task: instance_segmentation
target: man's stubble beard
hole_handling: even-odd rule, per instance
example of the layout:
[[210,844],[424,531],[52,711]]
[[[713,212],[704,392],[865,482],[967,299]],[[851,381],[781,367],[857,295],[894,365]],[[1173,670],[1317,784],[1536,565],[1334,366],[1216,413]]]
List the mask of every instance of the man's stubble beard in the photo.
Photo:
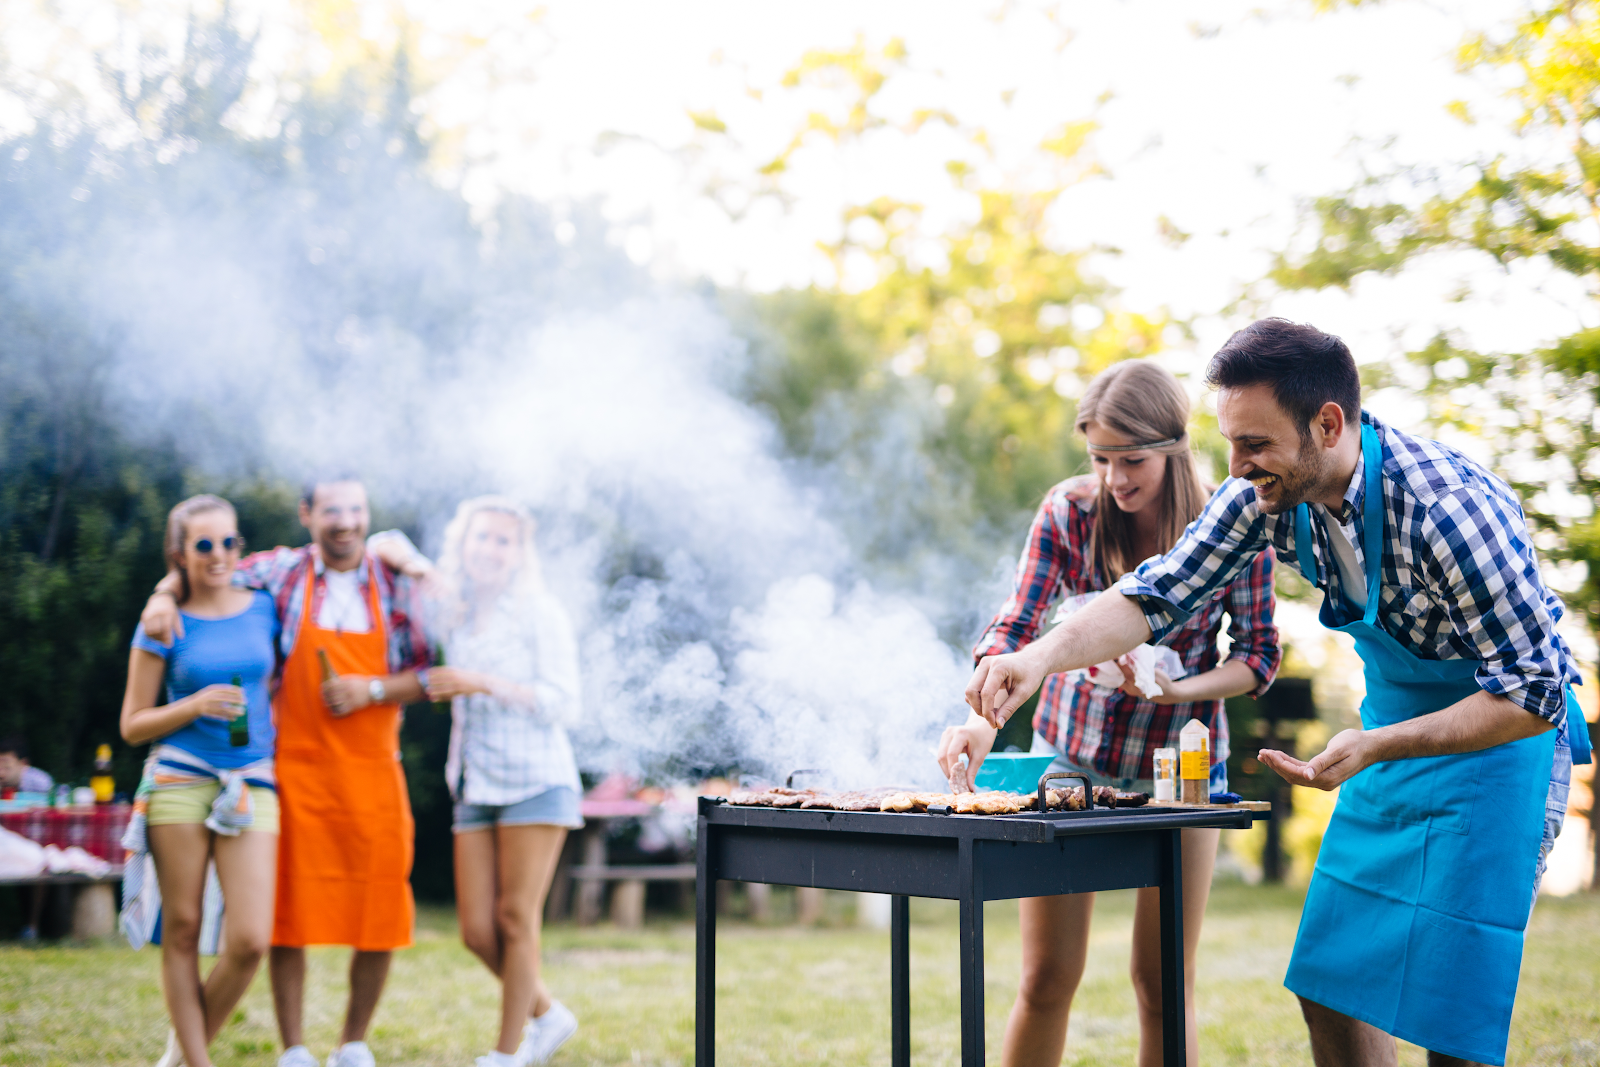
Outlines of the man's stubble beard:
[[1300,449],[1296,457],[1296,471],[1280,473],[1280,490],[1278,501],[1270,506],[1257,495],[1258,504],[1264,513],[1274,515],[1292,510],[1297,506],[1320,495],[1322,486],[1332,465],[1332,456],[1326,450],[1318,448],[1310,438],[1302,438]]

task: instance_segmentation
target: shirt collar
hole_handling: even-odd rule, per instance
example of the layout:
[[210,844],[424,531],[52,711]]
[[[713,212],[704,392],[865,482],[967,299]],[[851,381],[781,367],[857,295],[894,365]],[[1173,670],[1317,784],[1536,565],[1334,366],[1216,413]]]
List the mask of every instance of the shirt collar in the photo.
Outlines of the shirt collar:
[[[1358,460],[1344,494],[1340,513],[1335,517],[1343,525],[1348,525],[1360,513],[1364,502],[1365,488],[1364,466],[1366,461],[1364,448],[1358,451]],[[1356,432],[1360,433],[1360,426],[1371,423],[1370,416],[1363,410]]]
[[[313,544],[311,551],[315,575],[320,578],[324,576],[326,567],[325,562],[318,548]],[[364,552],[356,572],[358,583],[364,586],[368,581],[368,561]]]

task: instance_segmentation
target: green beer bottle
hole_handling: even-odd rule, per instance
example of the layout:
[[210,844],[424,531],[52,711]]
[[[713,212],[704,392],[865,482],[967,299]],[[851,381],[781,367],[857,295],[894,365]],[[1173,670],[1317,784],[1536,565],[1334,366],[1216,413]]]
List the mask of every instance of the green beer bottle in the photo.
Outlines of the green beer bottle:
[[[228,728],[229,740],[231,747],[247,747],[250,742],[248,723],[248,716],[247,712],[229,721]],[[231,679],[231,685],[242,689],[243,684],[241,676],[235,674]]]

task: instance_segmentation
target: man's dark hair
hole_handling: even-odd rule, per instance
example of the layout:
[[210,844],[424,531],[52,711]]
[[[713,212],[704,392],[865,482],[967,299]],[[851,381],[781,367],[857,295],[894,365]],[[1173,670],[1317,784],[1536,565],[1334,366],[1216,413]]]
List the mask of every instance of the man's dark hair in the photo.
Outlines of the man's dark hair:
[[10,753],[23,762],[31,759],[30,750],[25,738],[20,735],[11,735],[0,740],[0,754]]
[[346,482],[364,484],[361,476],[347,469],[336,469],[314,474],[302,483],[301,502],[309,508],[313,506],[315,493],[318,486]]
[[1259,384],[1269,385],[1276,399],[1298,427],[1302,440],[1310,439],[1310,423],[1325,403],[1337,402],[1351,426],[1359,423],[1361,399],[1359,375],[1350,351],[1341,339],[1310,326],[1275,317],[1259,320],[1234,333],[1209,361],[1205,384],[1214,388],[1239,388]]

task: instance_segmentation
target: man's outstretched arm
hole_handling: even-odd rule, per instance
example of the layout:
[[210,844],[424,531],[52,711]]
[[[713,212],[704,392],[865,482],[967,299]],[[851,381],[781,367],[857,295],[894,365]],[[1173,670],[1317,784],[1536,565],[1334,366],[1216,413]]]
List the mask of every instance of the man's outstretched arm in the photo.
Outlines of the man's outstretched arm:
[[1120,656],[1149,640],[1153,633],[1143,611],[1135,601],[1114,590],[1106,591],[1037,641],[1014,653],[985,657],[978,664],[964,695],[971,708],[996,728],[1003,725],[1014,711],[1053,673],[1088,667]]
[[1259,760],[1292,784],[1331,790],[1370,765],[1391,760],[1448,755],[1482,750],[1556,729],[1551,721],[1530,713],[1508,699],[1482,690],[1444,709],[1372,730],[1349,729],[1333,736],[1324,752],[1305,762],[1280,751],[1262,749]]

